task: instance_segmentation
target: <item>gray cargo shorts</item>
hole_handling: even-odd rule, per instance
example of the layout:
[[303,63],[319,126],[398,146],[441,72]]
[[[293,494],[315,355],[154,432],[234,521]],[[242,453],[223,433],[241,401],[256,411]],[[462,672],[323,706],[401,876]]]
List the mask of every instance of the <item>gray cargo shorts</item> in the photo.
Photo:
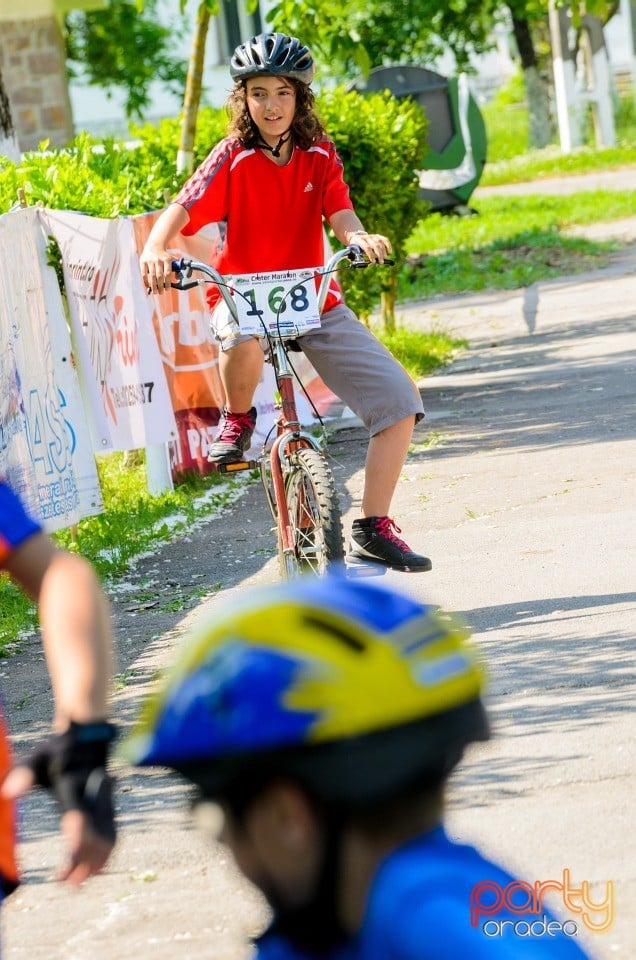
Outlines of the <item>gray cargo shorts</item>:
[[[392,355],[346,305],[341,303],[322,315],[320,328],[299,338],[298,344],[323,381],[361,420],[372,436],[413,414],[417,423],[424,417],[423,403],[417,385]],[[222,350],[226,351],[252,337],[239,334],[235,324],[228,320],[227,308],[220,304],[212,314],[211,324]],[[261,344],[266,350],[268,341],[261,339]]]

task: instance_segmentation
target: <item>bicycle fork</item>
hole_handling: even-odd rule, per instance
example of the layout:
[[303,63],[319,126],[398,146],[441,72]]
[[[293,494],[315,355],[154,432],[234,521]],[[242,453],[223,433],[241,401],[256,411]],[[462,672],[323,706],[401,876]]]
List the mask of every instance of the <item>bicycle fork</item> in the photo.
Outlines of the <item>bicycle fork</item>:
[[285,553],[295,553],[295,546],[293,530],[286,493],[285,477],[290,468],[289,454],[301,448],[308,448],[318,449],[313,437],[302,430],[298,417],[294,392],[292,374],[289,370],[283,345],[278,342],[273,345],[275,355],[272,359],[277,376],[281,412],[278,421],[278,433],[271,448],[269,460],[271,478],[273,489],[273,499],[266,480],[264,464],[261,468],[262,477],[272,512],[280,533],[282,548]]

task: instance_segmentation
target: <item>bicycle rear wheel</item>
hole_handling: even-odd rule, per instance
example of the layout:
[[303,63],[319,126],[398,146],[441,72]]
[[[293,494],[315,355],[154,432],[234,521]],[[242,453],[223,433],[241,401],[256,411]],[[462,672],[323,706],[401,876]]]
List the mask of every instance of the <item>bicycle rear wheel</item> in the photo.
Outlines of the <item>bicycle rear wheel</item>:
[[291,578],[303,572],[311,572],[322,575],[330,564],[344,561],[342,524],[337,492],[331,471],[324,456],[317,450],[306,448],[294,452],[290,457],[291,466],[285,481],[285,487],[294,547],[293,553],[283,551],[281,538],[279,533],[279,556],[281,573],[284,578]]

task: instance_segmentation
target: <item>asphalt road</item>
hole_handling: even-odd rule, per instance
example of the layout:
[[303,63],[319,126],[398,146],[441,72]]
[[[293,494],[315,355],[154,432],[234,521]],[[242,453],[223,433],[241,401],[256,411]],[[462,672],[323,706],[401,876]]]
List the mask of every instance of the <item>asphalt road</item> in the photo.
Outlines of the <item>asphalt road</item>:
[[[403,311],[405,321],[421,329],[440,324],[467,337],[471,348],[449,368],[421,383],[428,418],[420,426],[395,499],[394,513],[407,541],[433,558],[433,572],[416,576],[389,574],[387,579],[421,599],[461,612],[471,626],[490,670],[489,702],[495,733],[493,741],[472,751],[450,787],[448,821],[452,834],[476,843],[527,881],[561,880],[568,869],[574,886],[588,880],[594,903],[610,897],[615,919],[607,932],[592,934],[556,893],[550,903],[564,919],[577,919],[579,934],[597,960],[635,956],[636,860],[632,828],[634,785],[634,681],[636,497],[636,366],[635,247],[613,258],[609,267],[582,276],[538,284],[526,290],[438,300]],[[61,852],[48,800],[36,795],[24,805],[22,856],[26,882],[3,908],[4,956],[9,960],[120,960],[126,958],[239,960],[248,954],[247,940],[268,918],[259,896],[239,878],[223,850],[202,838],[187,814],[184,789],[161,772],[138,773],[122,768],[118,795],[122,839],[108,872],[74,894],[48,879]],[[119,650],[118,719],[125,728],[157,673],[194,620],[213,615],[220,598],[239,600],[253,584],[277,578],[270,524],[258,487],[252,485],[232,511],[146,561],[114,600]],[[50,707],[46,679],[34,643],[2,669],[16,738],[25,744],[41,735]],[[360,502],[365,443],[362,431],[353,428],[335,435],[330,447],[348,529]],[[139,578],[151,579],[172,598],[200,583],[209,593],[184,616],[145,608],[133,599]]]

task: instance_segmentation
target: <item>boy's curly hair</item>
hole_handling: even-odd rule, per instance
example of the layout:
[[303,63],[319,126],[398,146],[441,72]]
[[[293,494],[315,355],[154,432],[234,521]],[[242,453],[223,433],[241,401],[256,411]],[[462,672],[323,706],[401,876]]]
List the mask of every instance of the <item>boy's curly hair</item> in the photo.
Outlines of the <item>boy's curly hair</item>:
[[[315,111],[315,98],[313,92],[308,85],[293,78],[284,78],[293,87],[296,94],[296,109],[294,118],[290,129],[294,145],[306,150],[327,133]],[[249,113],[247,106],[245,81],[238,81],[225,103],[230,119],[227,132],[228,136],[235,136],[248,148],[258,146],[261,141],[261,137]]]

